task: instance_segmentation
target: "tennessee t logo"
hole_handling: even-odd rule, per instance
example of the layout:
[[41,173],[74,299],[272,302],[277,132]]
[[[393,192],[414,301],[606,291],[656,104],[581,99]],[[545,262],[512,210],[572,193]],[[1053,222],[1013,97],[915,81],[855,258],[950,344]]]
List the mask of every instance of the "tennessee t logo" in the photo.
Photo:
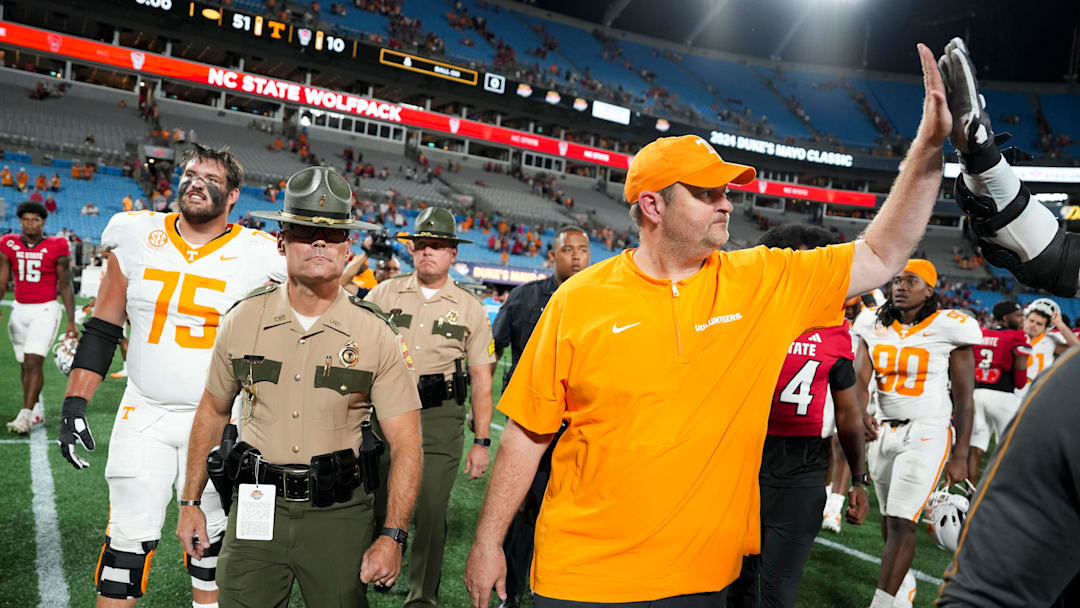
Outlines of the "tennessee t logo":
[[197,257],[199,252],[198,251],[189,249],[186,253],[188,258],[188,262],[194,261]]
[[124,413],[122,417],[123,421],[128,419],[128,414],[134,410],[136,406],[123,406]]
[[720,159],[719,155],[713,147],[713,146],[698,136],[695,140],[695,143],[702,146],[710,153]]

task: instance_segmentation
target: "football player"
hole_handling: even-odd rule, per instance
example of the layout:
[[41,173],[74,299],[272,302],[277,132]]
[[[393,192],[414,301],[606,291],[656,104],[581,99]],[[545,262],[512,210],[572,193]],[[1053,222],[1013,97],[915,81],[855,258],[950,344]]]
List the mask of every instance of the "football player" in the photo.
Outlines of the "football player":
[[975,371],[972,347],[983,339],[977,321],[957,311],[940,309],[935,291],[937,274],[932,262],[913,258],[891,282],[892,294],[882,307],[861,312],[852,330],[860,339],[855,361],[859,402],[864,411],[869,397],[867,386],[872,374],[876,377],[877,420],[868,421],[877,436],[867,445],[870,476],[874,480],[883,521],[882,530],[885,541],[881,569],[871,608],[910,607],[915,593],[915,581],[909,570],[914,555],[916,526],[926,500],[935,489],[943,470],[949,484],[963,481],[967,474],[967,461],[973,409],[972,395]]
[[[831,392],[826,397],[823,425],[823,435],[831,439],[831,455],[829,467],[826,476],[826,501],[822,517],[821,528],[837,533],[841,531],[844,516],[843,509],[850,480],[851,470],[848,464],[839,439],[835,422],[835,406]],[[857,296],[850,299],[845,303],[845,317],[849,324],[853,322],[864,307],[863,299]],[[857,350],[858,338],[849,333],[851,340],[851,350],[853,357]]]
[[[76,442],[93,451],[94,441],[85,417],[86,406],[108,370],[126,317],[131,325],[127,386],[116,414],[105,473],[110,495],[110,517],[95,576],[99,606],[132,606],[146,590],[149,565],[160,536],[167,505],[183,486],[190,424],[201,396],[220,317],[240,298],[268,281],[284,279],[284,264],[273,236],[227,222],[228,213],[239,197],[244,171],[227,148],[217,150],[195,145],[182,159],[178,193],[179,213],[125,212],[113,216],[102,235],[101,244],[110,252],[92,316],[85,324],[65,396],[58,442],[64,457],[78,470],[90,466],[76,451]],[[227,520],[212,484],[201,498],[212,546],[200,559],[184,556],[192,582],[193,607],[216,606],[216,561]]]
[[992,434],[1000,441],[1006,427],[1019,407],[1020,400],[1015,391],[1024,387],[1028,381],[1027,365],[1030,352],[1026,334],[1019,329],[1024,321],[1019,303],[1012,300],[1002,300],[993,307],[994,327],[983,331],[982,343],[973,347],[976,361],[974,398],[975,408],[968,463],[968,479],[976,485],[980,477],[979,466]]
[[1063,321],[1058,304],[1050,298],[1040,298],[1031,302],[1024,310],[1023,329],[1028,338],[1031,351],[1027,364],[1028,384],[1017,391],[1020,401],[1025,397],[1032,382],[1047,368],[1052,365],[1056,357],[1072,346],[1080,345],[1080,340]]
[[21,234],[8,234],[0,237],[0,300],[2,300],[13,273],[15,299],[9,320],[8,329],[16,360],[21,366],[21,379],[23,391],[22,408],[6,428],[13,433],[24,434],[44,422],[44,408],[40,396],[44,381],[43,364],[57,335],[61,318],[61,308],[56,298],[59,291],[67,317],[66,337],[77,337],[75,318],[75,303],[68,241],[60,236],[45,236],[44,226],[48,213],[42,204],[28,201],[19,205],[16,210],[21,226]]
[[[811,551],[826,499],[821,486],[830,463],[832,419],[825,433],[826,397],[831,394],[839,440],[852,473],[847,521],[861,525],[869,511],[864,453],[863,417],[855,397],[852,343],[848,322],[837,309],[838,325],[809,329],[791,344],[774,391],[759,477],[761,506],[761,559],[746,558],[742,574],[729,592],[729,607],[789,607],[794,605],[803,569]],[[786,224],[771,229],[762,236],[759,245],[802,250],[834,244],[836,239],[826,230],[801,224]]]

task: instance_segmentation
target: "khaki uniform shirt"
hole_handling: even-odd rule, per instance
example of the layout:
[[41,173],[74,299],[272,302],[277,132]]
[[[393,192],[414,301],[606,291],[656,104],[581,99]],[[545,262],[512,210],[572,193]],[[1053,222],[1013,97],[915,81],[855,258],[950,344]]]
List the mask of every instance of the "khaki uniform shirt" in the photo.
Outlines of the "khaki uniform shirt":
[[429,300],[425,299],[414,273],[383,281],[368,293],[365,299],[375,303],[391,318],[408,345],[418,375],[441,373],[448,376],[455,371],[454,361],[466,354],[469,367],[495,363],[493,339],[487,313],[478,298],[449,279]]
[[354,302],[360,302],[342,289],[333,303],[308,330],[304,330],[288,302],[287,286],[271,286],[241,301],[223,317],[210,366],[206,390],[216,397],[230,402],[243,389],[241,422],[242,439],[261,451],[268,462],[276,464],[307,464],[311,457],[346,448],[357,450],[361,441],[361,423],[370,417],[373,405],[381,420],[421,408],[415,381],[412,376],[404,341],[384,318]]

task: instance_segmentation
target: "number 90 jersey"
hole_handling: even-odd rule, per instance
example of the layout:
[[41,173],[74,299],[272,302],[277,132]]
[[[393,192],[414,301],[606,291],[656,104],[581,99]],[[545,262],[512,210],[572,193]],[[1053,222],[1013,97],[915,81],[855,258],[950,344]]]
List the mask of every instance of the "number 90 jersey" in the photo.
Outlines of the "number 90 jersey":
[[126,312],[131,326],[127,364],[129,380],[128,394],[142,395],[143,402],[173,410],[190,410],[197,406],[203,391],[220,317],[238,300],[269,280],[285,281],[285,262],[277,250],[275,237],[231,223],[224,234],[199,247],[189,246],[176,229],[179,214],[138,211],[115,214],[102,233],[102,246],[113,253],[128,284]]
[[952,402],[948,391],[950,354],[955,349],[981,343],[982,333],[977,321],[962,312],[946,309],[938,310],[922,321],[906,328],[896,321],[889,327],[882,326],[877,319],[877,309],[868,309],[859,314],[852,331],[866,343],[875,374],[878,396],[878,418],[883,419],[906,419],[948,426],[952,416]]

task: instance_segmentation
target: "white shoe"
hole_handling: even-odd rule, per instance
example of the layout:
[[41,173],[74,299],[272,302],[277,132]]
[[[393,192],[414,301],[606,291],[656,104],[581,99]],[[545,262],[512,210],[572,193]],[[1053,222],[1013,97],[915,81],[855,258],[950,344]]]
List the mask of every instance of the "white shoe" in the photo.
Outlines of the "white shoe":
[[110,376],[111,378],[118,379],[127,378],[128,376],[126,368],[126,364],[122,369],[117,372],[111,373]]
[[845,497],[843,494],[830,494],[827,500],[826,506],[824,510],[821,528],[827,530],[837,533],[841,532],[842,522],[842,515]]
[[23,408],[19,412],[15,419],[7,424],[7,429],[11,432],[17,434],[28,434],[30,430],[32,417],[32,410]]
[[911,570],[908,570],[900,587],[895,595],[893,608],[912,608],[916,593],[916,580]]
[[31,419],[30,424],[31,428],[44,424],[45,420],[45,414],[43,402],[38,401],[33,408],[31,414]]

